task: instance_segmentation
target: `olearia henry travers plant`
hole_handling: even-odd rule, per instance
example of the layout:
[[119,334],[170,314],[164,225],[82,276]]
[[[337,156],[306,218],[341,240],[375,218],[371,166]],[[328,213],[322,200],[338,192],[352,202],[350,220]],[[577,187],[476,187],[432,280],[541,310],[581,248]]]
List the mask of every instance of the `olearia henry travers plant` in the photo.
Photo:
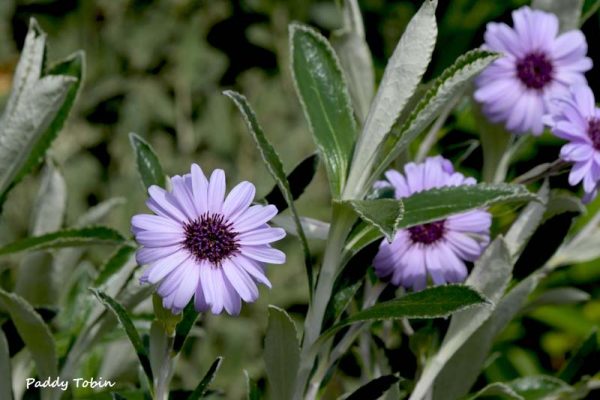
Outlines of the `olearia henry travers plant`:
[[[598,244],[588,238],[598,229],[599,213],[525,275],[515,270],[531,239],[540,234],[553,235],[540,228],[562,214],[572,217],[585,209],[576,195],[551,189],[550,177],[572,166],[568,181],[573,186],[583,182],[585,204],[596,197],[600,180],[600,114],[584,74],[592,68],[585,37],[578,27],[581,10],[563,0],[540,0],[512,12],[513,25],[489,22],[482,47],[467,52],[428,85],[420,85],[436,44],[436,0],[425,0],[411,20],[389,60],[375,93],[373,68],[357,1],[346,0],[342,7],[344,26],[329,41],[313,28],[294,22],[289,28],[290,65],[295,88],[328,179],[331,196],[331,220],[327,223],[300,216],[294,202],[311,179],[296,188],[245,97],[231,90],[224,93],[237,107],[276,186],[266,198],[257,198],[254,183],[240,182],[227,193],[225,171],[218,169],[206,174],[196,163],[184,175],[166,176],[151,146],[136,133],[129,136],[151,213],[131,217],[132,240],[112,229],[94,224],[112,205],[103,203],[70,229],[59,229],[46,189],[59,187],[62,179],[48,156],[32,236],[0,246],[0,257],[27,251],[29,263],[42,262],[41,255],[63,263],[62,278],[74,273],[73,250],[95,243],[117,247],[91,285],[91,295],[77,302],[77,310],[59,310],[59,319],[70,327],[61,335],[43,319],[30,295],[0,288],[0,319],[10,320],[29,354],[17,357],[0,329],[0,399],[22,398],[25,389],[23,375],[33,362],[39,382],[75,378],[88,351],[110,335],[118,321],[130,341],[140,363],[140,384],[133,392],[111,387],[102,393],[113,398],[169,399],[176,362],[184,343],[201,313],[238,315],[246,303],[254,302],[259,296],[258,283],[270,287],[268,263],[307,272],[309,301],[300,335],[286,310],[270,305],[264,347],[264,360],[271,399],[292,400],[324,398],[341,359],[358,341],[363,379],[340,386],[349,399],[458,399],[468,395],[487,361],[494,339],[523,308],[539,282],[563,264],[599,257]],[[0,120],[0,203],[20,180],[39,166],[72,107],[84,76],[84,56],[81,52],[50,68],[45,65],[45,35],[32,19],[9,99]],[[598,385],[598,375],[573,380],[584,360],[594,353],[587,350],[557,376],[522,377],[510,382],[494,382],[468,397],[502,396],[512,399],[543,398],[583,399]],[[439,130],[458,104],[470,106],[480,127],[485,167],[481,184],[442,154],[431,154]],[[430,339],[417,355],[417,369],[412,376],[399,376],[374,349],[385,345],[378,328],[416,342],[415,326],[424,320],[447,319],[447,325],[428,325],[442,340]],[[510,183],[505,182],[512,156],[526,137],[540,136],[545,130],[566,141],[554,163],[539,165]],[[287,233],[298,237],[306,266],[290,265],[277,244]],[[219,356],[193,391],[183,392],[191,400],[212,395],[209,387],[222,362]],[[494,227],[492,221],[500,204],[525,205],[510,226]],[[142,328],[131,319],[131,310],[151,297],[154,311],[151,323]],[[49,384],[39,391],[41,399],[60,399],[65,392]],[[316,259],[308,241],[324,239],[324,255]],[[248,399],[260,399],[263,393],[248,376]],[[304,168],[315,161],[314,154],[291,174],[315,173]],[[413,160],[414,143],[421,143]]]

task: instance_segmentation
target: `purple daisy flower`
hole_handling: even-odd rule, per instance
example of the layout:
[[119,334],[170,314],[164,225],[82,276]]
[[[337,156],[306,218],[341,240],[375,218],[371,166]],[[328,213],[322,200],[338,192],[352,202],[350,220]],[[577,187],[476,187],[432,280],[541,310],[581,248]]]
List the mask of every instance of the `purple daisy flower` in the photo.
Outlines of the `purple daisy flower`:
[[552,132],[558,137],[570,141],[561,148],[560,158],[574,164],[569,176],[569,183],[574,186],[583,181],[583,186],[585,194],[583,201],[587,203],[596,197],[600,183],[600,108],[597,108],[592,90],[586,85],[577,85],[572,87],[569,95],[556,99],[551,110],[551,114],[545,118],[546,123],[552,128]]
[[549,103],[551,99],[567,91],[572,84],[586,84],[584,73],[592,68],[592,60],[586,56],[587,50],[586,38],[580,30],[572,30],[559,35],[559,22],[554,14],[523,7],[512,13],[514,29],[503,23],[489,23],[486,28],[484,48],[502,53],[503,57],[495,61],[478,76],[476,83],[475,99],[482,104],[483,113],[493,122],[503,122],[508,130],[515,133],[531,132],[538,136],[543,130],[542,118],[549,110]]
[[[473,261],[477,260],[489,242],[489,233],[492,217],[486,210],[474,210],[451,216],[445,219],[412,227],[398,231],[392,242],[383,240],[373,262],[376,274],[381,278],[389,277],[394,285],[412,288],[416,291],[425,289],[428,274],[435,285],[463,282],[467,275],[466,261]],[[398,199],[408,197],[415,193],[430,189],[448,186],[471,185],[476,183],[475,178],[467,178],[462,174],[454,171],[452,164],[441,156],[427,158],[422,164],[409,163],[404,166],[404,175],[395,170],[388,170],[385,174],[387,181],[376,181],[376,187],[392,186]]]
[[224,171],[215,169],[208,180],[198,165],[192,164],[191,174],[171,177],[172,191],[167,191],[155,185],[148,188],[149,198],[145,204],[157,215],[139,214],[132,217],[132,231],[137,241],[143,246],[136,253],[137,263],[150,265],[141,278],[142,283],[158,284],[157,291],[162,298],[164,307],[178,314],[194,296],[195,309],[200,312],[210,310],[214,314],[220,314],[224,308],[230,315],[237,315],[241,308],[241,300],[252,302],[258,298],[257,282],[272,287],[264,272],[264,263],[283,264],[286,258],[284,253],[271,247],[270,243],[281,239],[286,235],[283,229],[271,227],[266,223],[278,213],[274,205],[251,205],[255,194],[255,186],[249,182],[241,182],[225,197],[226,186]]

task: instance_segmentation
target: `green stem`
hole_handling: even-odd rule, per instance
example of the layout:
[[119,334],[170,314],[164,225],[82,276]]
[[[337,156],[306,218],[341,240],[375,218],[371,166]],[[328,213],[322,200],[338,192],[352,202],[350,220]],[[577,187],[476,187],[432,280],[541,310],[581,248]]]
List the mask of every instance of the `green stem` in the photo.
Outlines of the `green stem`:
[[334,282],[341,260],[345,240],[356,218],[351,210],[340,204],[334,204],[332,221],[322,266],[318,279],[312,304],[308,310],[304,325],[304,334],[300,356],[300,362],[295,387],[294,400],[300,400],[304,394],[310,373],[313,367],[317,354],[313,347],[320,335],[325,311],[331,297]]

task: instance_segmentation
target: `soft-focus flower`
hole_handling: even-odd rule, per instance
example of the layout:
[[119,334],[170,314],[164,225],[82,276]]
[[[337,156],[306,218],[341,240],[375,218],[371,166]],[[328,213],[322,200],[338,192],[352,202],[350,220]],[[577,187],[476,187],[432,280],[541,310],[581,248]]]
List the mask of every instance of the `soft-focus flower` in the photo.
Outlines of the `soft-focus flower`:
[[239,314],[242,299],[246,302],[256,301],[258,294],[257,282],[271,286],[264,272],[264,263],[280,264],[285,262],[285,254],[271,247],[269,243],[282,239],[285,235],[284,229],[268,227],[267,222],[278,213],[274,205],[251,205],[255,194],[255,186],[249,182],[240,183],[225,197],[226,185],[224,172],[218,169],[213,171],[208,181],[200,167],[194,164],[189,175],[171,177],[172,191],[168,191],[156,186],[151,186],[146,204],[157,215],[141,214],[132,217],[132,230],[137,241],[143,246],[136,253],[137,263],[150,265],[141,278],[142,283],[158,284],[157,292],[163,299],[163,306],[178,314],[194,296],[195,307],[198,312],[209,310],[218,315],[224,309],[231,315]]
[[588,202],[596,197],[600,180],[600,109],[596,105],[593,92],[587,85],[578,85],[572,87],[569,95],[556,99],[551,110],[551,114],[544,120],[551,126],[553,134],[568,141],[561,149],[560,158],[574,164],[569,176],[569,183],[574,186],[583,181],[583,186],[585,193],[584,202]]
[[[483,210],[475,210],[451,216],[445,219],[412,227],[398,231],[391,243],[384,239],[373,262],[376,274],[381,278],[390,277],[393,284],[416,290],[421,290],[426,287],[428,274],[435,285],[465,281],[467,274],[466,261],[473,261],[477,260],[489,242],[489,231],[491,223],[491,214]],[[385,173],[387,181],[378,181],[375,187],[394,186],[396,198],[404,198],[421,191],[448,186],[471,185],[476,183],[475,178],[467,178],[462,174],[454,171],[452,164],[441,156],[427,158],[422,164],[409,163],[404,166],[404,175],[395,170],[390,170]]]
[[502,57],[494,62],[480,74],[476,81],[475,99],[481,103],[483,111],[492,122],[503,122],[508,130],[515,133],[531,132],[537,135],[543,131],[542,116],[548,112],[550,99],[568,91],[572,84],[586,84],[584,73],[592,68],[592,60],[586,56],[587,50],[586,38],[580,30],[572,30],[558,35],[559,24],[556,15],[523,7],[512,13],[514,29],[503,23],[489,23],[486,30],[484,48],[502,53]]

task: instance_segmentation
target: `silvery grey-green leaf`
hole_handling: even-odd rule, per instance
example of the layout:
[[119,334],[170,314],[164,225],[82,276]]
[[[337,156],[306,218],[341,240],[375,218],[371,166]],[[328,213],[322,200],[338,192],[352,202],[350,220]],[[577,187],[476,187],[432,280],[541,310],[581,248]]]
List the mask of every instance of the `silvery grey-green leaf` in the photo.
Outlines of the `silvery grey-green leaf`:
[[[56,348],[54,339],[48,327],[39,314],[23,298],[13,293],[9,293],[0,288],[0,310],[8,313],[26,347],[30,352],[35,363],[38,376],[44,378],[57,376],[58,362]],[[52,399],[54,390],[51,388],[42,389],[42,400]]]
[[271,305],[269,308],[269,321],[265,341],[264,355],[265,365],[271,389],[274,394],[274,398],[281,399],[291,399],[293,396],[294,387],[299,364],[300,350],[296,330],[294,323],[287,313],[282,309]]
[[454,400],[466,395],[478,377],[491,349],[494,339],[507,325],[521,309],[528,297],[535,288],[543,274],[536,272],[522,281],[509,291],[498,303],[492,314],[448,361],[439,374],[434,387],[438,387],[433,393],[433,400]]
[[355,198],[364,188],[365,181],[372,170],[377,152],[419,83],[430,61],[437,35],[437,27],[435,15],[438,0],[424,0],[423,4],[408,25],[388,63],[378,90],[372,103],[362,131],[359,137],[354,153],[349,179],[349,186],[343,198]]
[[544,214],[546,210],[549,197],[549,186],[547,180],[540,189],[537,194],[538,199],[531,201],[521,212],[514,223],[511,226],[505,236],[505,241],[511,255],[515,257],[519,255],[542,221]]
[[453,356],[468,340],[474,333],[491,315],[497,303],[502,296],[511,278],[511,274],[514,263],[504,240],[501,236],[494,240],[476,263],[465,284],[480,292],[489,299],[490,303],[462,311],[453,315],[448,330],[438,351],[427,363],[411,397],[418,400],[433,384],[434,392],[451,399],[455,394],[447,387],[452,385],[452,382],[447,382],[443,379],[436,379],[446,364]]
[[332,194],[336,198],[340,196],[345,185],[357,133],[357,127],[345,78],[336,55],[330,44],[322,35],[312,28],[295,23],[289,26],[291,67],[297,93],[314,140],[326,168]]
[[428,127],[439,114],[456,96],[460,96],[467,87],[470,81],[494,60],[498,58],[499,54],[479,49],[474,49],[461,56],[437,78],[431,83],[414,107],[403,121],[397,132],[393,132],[386,142],[386,148],[388,153],[383,155],[383,160],[374,173],[376,178],[401,152],[405,150],[416,137]]
[[76,78],[61,76],[47,76],[36,82],[33,86],[25,88],[13,110],[3,121],[0,131],[0,195],[4,196],[6,191],[27,160],[38,139],[50,125],[62,106],[70,87],[76,82]]
[[27,88],[32,86],[35,82],[41,78],[43,66],[46,54],[46,39],[47,35],[41,30],[36,20],[32,18],[30,21],[28,33],[27,33],[19,62],[14,73],[11,91],[7,104],[2,116],[1,122],[12,114],[18,102],[20,97]]

